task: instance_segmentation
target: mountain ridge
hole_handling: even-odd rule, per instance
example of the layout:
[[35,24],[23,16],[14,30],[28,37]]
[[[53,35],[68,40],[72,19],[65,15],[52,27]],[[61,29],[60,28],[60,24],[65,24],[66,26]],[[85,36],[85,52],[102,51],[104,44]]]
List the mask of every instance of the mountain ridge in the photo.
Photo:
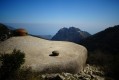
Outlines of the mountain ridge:
[[107,28],[106,29],[95,34],[85,39],[84,39],[80,42],[78,43],[81,44],[86,47],[89,51],[101,50],[102,51],[107,51],[111,53],[119,53],[119,49],[118,51],[119,47],[119,34],[118,36],[119,32],[119,25],[115,25],[115,26]]

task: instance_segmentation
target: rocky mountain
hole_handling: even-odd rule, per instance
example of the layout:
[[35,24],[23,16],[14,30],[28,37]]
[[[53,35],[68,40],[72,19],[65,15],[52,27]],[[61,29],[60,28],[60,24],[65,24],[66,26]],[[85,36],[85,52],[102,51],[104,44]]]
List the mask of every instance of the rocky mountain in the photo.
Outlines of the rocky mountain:
[[57,34],[53,36],[52,40],[65,41],[69,41],[77,43],[81,40],[91,35],[88,33],[88,32],[80,30],[81,29],[73,27],[65,28],[66,27],[62,28],[56,33]]
[[119,53],[119,25],[117,25],[113,27],[110,27],[106,29],[91,36],[81,41],[80,44],[84,45],[86,47],[88,47],[86,48],[90,51],[99,50],[103,51],[107,51],[111,53]]

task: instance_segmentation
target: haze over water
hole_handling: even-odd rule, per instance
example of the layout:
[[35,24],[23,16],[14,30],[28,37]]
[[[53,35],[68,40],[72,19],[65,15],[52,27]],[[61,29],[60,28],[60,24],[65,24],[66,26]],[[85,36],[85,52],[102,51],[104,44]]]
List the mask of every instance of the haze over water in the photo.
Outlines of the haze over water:
[[40,35],[38,34],[45,35],[54,35],[60,28],[65,27],[69,27],[74,26],[93,34],[102,30],[106,28],[111,26],[118,25],[119,23],[119,0],[0,0],[0,23],[4,23],[7,24],[16,28],[22,28],[20,27],[27,29],[30,33]]

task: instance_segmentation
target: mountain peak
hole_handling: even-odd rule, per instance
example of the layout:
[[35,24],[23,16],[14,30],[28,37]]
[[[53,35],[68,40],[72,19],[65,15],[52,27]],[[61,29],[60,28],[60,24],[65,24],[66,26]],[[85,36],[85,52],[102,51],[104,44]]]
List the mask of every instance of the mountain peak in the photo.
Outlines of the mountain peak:
[[65,28],[67,27],[62,28],[57,32],[55,36],[53,36],[52,40],[65,41],[69,41],[77,43],[82,39],[83,39],[87,37],[91,35],[87,32],[83,31],[82,31],[78,28],[71,26],[73,27]]
[[64,31],[69,29],[65,27],[64,27],[59,30],[60,31]]
[[69,31],[73,32],[82,31],[78,28],[74,27],[69,27]]

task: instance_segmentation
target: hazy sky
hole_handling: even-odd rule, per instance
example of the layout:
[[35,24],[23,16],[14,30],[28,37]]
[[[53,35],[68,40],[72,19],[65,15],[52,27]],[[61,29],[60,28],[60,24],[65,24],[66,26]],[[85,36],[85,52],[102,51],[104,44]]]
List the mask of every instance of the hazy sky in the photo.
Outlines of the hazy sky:
[[36,34],[55,34],[59,29],[63,27],[67,27],[74,26],[93,34],[106,28],[110,26],[113,26],[119,24],[119,0],[0,0],[0,23],[10,23],[11,26],[20,27],[22,27],[26,29],[31,33]]

